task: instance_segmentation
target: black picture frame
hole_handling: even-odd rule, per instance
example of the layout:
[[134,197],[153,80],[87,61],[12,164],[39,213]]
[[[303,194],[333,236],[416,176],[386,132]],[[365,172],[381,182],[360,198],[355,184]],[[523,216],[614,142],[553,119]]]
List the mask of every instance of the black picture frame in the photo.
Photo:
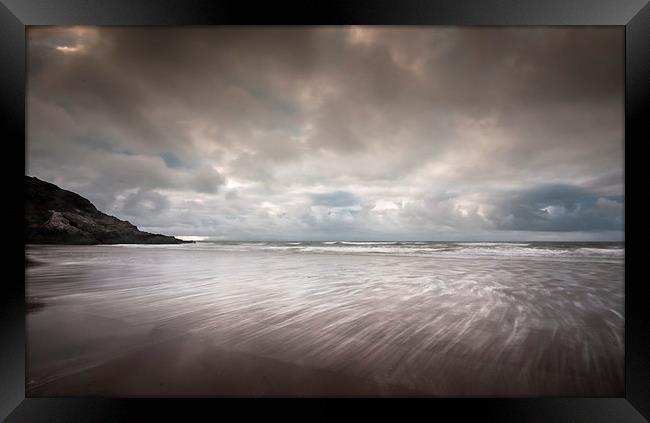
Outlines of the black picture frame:
[[[425,411],[428,418],[442,414],[453,415],[455,421],[470,418],[492,421],[523,422],[642,422],[650,418],[650,314],[644,287],[648,279],[643,277],[644,240],[648,238],[647,219],[650,213],[643,200],[645,143],[650,141],[650,115],[648,111],[650,78],[650,7],[647,0],[488,0],[461,1],[386,0],[332,0],[318,2],[280,2],[156,0],[0,0],[0,98],[4,162],[0,168],[4,197],[1,208],[3,241],[0,323],[0,418],[10,422],[27,421],[121,421],[148,420],[154,415],[187,417],[194,413],[206,412],[219,416],[226,404],[218,399],[188,400],[146,400],[87,398],[25,398],[25,341],[23,193],[25,154],[25,27],[33,25],[163,25],[256,24],[398,24],[421,25],[617,25],[625,27],[625,249],[625,306],[626,374],[624,398],[433,399],[406,399],[369,404],[363,400],[364,408],[383,414],[390,403],[391,411]],[[238,401],[230,402],[229,407],[245,415],[257,408],[265,410],[276,408],[278,402],[259,400],[251,408]],[[321,402],[303,401],[307,405],[316,405],[321,418],[331,408]]]

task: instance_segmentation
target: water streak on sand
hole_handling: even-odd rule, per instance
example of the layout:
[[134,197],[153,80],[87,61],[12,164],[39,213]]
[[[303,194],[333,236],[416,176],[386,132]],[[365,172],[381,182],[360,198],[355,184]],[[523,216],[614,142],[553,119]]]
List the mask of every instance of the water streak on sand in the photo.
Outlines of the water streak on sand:
[[[617,395],[623,394],[623,249],[621,244],[485,243],[331,243],[293,243],[203,243],[169,246],[29,246],[29,256],[46,264],[27,269],[27,294],[42,299],[46,308],[28,317],[31,380],[34,386],[107,360],[107,340],[120,334],[111,333],[102,338],[96,328],[62,324],[73,313],[93,319],[108,319],[134,329],[129,344],[137,346],[138,331],[194,334],[218,347],[298,365],[314,367],[436,395]],[[47,343],[57,337],[77,347],[55,348]]]

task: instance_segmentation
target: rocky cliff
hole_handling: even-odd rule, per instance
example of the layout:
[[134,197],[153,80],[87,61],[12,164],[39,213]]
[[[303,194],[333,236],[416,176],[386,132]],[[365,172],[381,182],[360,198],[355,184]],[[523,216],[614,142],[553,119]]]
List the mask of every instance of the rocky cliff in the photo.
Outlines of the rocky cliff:
[[75,193],[60,188],[53,184],[26,175],[25,179],[26,199],[25,211],[26,227],[26,243],[31,244],[176,244],[186,242],[174,237],[140,231],[137,227],[128,222],[100,212],[90,201]]

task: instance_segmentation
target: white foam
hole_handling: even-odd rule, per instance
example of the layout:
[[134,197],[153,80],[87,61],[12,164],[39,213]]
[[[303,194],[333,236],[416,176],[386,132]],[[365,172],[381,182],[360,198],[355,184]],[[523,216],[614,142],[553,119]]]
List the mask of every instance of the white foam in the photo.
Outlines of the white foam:
[[165,244],[161,245],[143,244],[120,244],[101,246],[96,248],[112,247],[116,248],[155,249],[244,252],[249,251],[284,251],[288,253],[304,252],[309,253],[352,254],[381,254],[403,256],[457,257],[494,257],[551,258],[549,257],[576,259],[614,259],[619,260],[624,257],[625,251],[623,247],[613,248],[609,246],[597,247],[580,247],[575,245],[568,245],[564,247],[560,245],[548,246],[541,244],[509,243],[498,242],[454,243],[404,242],[390,241],[327,241],[325,242],[285,242],[281,243],[265,242],[249,242],[233,243],[203,242],[191,244]]
[[528,246],[531,244],[527,243],[523,243],[501,242],[458,242],[454,244],[456,245],[465,246]]

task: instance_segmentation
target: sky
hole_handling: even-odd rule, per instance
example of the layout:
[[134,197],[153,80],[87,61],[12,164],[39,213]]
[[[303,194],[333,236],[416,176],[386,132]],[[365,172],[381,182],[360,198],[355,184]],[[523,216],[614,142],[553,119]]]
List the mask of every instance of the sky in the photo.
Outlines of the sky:
[[150,232],[233,240],[533,240],[623,240],[624,172],[624,31],[622,27],[331,27],[32,27],[28,28],[27,151],[26,173],[78,193],[92,201],[97,208]]

